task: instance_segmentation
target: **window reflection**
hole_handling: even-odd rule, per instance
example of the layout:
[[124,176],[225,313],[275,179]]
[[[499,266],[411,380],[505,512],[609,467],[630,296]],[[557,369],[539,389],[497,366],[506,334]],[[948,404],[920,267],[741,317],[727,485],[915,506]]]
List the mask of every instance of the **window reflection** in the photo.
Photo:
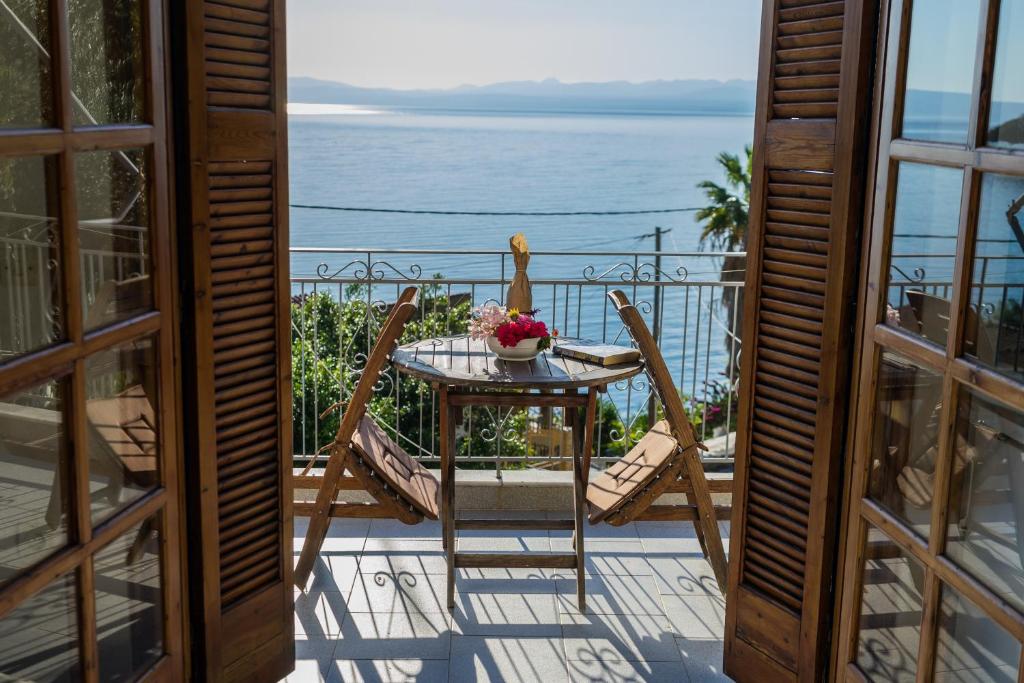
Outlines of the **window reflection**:
[[962,170],[914,163],[901,162],[898,168],[891,257],[888,275],[886,322],[940,345],[945,345],[948,334],[950,300],[955,262],[963,175]]
[[81,680],[77,647],[77,628],[74,573],[59,579],[43,590],[25,601],[0,620],[0,680],[63,683]]
[[965,144],[971,107],[971,97],[979,15],[979,0],[914,0],[911,17],[902,138]]
[[75,159],[79,217],[79,238],[81,246],[82,290],[86,329],[91,330],[143,313],[152,307],[152,295],[150,279],[150,218],[147,155],[143,149],[81,153]]
[[889,351],[882,355],[879,368],[871,465],[869,471],[869,496],[899,517],[921,535],[927,537],[930,521],[930,510],[934,496],[933,483],[936,462],[943,379],[940,375],[916,366],[910,361]]
[[946,554],[993,590],[1019,609],[1024,610],[1024,540],[1019,536],[1024,528],[1024,415],[995,402],[983,398],[961,387],[955,428],[956,440],[952,472]]
[[74,111],[74,125],[83,126],[138,122],[143,120],[145,98],[144,93],[145,71],[144,73],[142,10],[142,0],[73,0],[68,3],[68,18],[71,48],[72,86],[78,98]]
[[922,609],[921,591],[924,579],[924,570],[919,564],[876,529],[870,528],[868,535],[863,574],[863,587],[860,613],[857,664],[868,680],[890,683],[915,681]]
[[156,360],[152,339],[144,339],[127,345],[95,354],[88,359],[86,370],[86,409],[89,431],[89,471],[93,522],[98,522],[138,498],[158,484]]
[[4,0],[0,5],[0,94],[0,128],[37,128],[52,125],[53,117],[50,47],[49,3],[45,0]]
[[1024,32],[1024,0],[1001,0],[993,77],[989,121],[988,144],[994,146],[1024,146],[1024,85],[1020,73],[1020,65],[1024,63],[1024,43],[1019,39]]
[[19,158],[0,158],[0,293],[0,363],[46,346],[60,337],[62,313],[60,303],[60,227],[57,220],[58,204],[55,158],[49,157],[23,157]]
[[129,531],[98,552],[94,560],[100,681],[133,681],[163,654],[163,604],[160,559],[159,516],[155,515]]
[[935,666],[935,680],[946,682],[958,681],[977,683],[1016,683],[1021,648],[1020,643],[952,588],[944,585],[942,589],[941,610]]
[[28,567],[33,566],[67,542],[67,511],[66,481],[68,456],[64,437],[64,389],[62,381],[53,381],[0,399],[0,587]]
[[1018,379],[1024,378],[1024,178],[986,174],[982,182],[970,301],[965,323],[965,353],[978,358],[981,362]]

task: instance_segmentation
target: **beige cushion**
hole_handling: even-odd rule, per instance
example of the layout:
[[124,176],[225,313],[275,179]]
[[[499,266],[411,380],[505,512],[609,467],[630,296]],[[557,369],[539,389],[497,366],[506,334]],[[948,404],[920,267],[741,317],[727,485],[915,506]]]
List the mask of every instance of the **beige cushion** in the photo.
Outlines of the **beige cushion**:
[[372,470],[375,475],[386,483],[404,503],[411,505],[420,513],[430,519],[439,519],[440,484],[435,476],[407,453],[396,443],[368,416],[363,415],[352,438],[352,446],[361,459],[364,466]]
[[671,435],[667,421],[659,422],[621,459],[589,483],[587,494],[589,509],[589,520],[593,524],[603,521],[630,502],[672,464],[678,452],[678,443]]

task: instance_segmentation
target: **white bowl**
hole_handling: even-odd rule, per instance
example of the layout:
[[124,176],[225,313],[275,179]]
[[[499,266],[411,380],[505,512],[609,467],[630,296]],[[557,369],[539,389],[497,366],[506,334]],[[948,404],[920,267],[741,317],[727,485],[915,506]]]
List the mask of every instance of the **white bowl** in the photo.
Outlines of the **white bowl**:
[[538,346],[541,340],[540,338],[523,339],[513,347],[503,347],[496,336],[489,336],[486,340],[489,349],[497,355],[500,359],[508,361],[527,361],[536,357],[540,353]]

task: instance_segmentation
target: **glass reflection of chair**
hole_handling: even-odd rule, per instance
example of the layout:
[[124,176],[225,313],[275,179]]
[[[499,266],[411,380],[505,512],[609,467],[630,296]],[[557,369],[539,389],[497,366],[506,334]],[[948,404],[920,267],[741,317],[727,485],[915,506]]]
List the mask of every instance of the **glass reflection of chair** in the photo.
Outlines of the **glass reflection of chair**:
[[152,296],[150,292],[150,277],[146,275],[135,275],[122,280],[108,280],[99,285],[96,291],[92,305],[88,307],[84,325],[86,330],[96,329],[149,309],[152,304]]

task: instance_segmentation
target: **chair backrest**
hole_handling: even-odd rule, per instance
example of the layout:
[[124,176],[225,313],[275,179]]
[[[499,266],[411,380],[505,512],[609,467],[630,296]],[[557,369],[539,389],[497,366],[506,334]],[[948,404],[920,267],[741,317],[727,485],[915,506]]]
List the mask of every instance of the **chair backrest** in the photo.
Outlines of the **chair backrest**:
[[906,290],[906,298],[921,326],[920,334],[929,340],[939,344],[944,344],[948,333],[950,318],[950,300],[919,290]]
[[635,342],[644,359],[647,373],[664,407],[666,419],[674,437],[682,450],[695,445],[703,449],[703,444],[698,441],[693,426],[688,417],[657,343],[640,314],[621,290],[613,290],[608,294],[633,341]]
[[368,400],[372,395],[387,358],[397,341],[401,336],[407,323],[415,314],[417,310],[415,303],[417,287],[407,287],[400,295],[398,300],[390,312],[371,352],[354,391],[348,403],[334,441],[348,447],[361,418],[365,413]]

